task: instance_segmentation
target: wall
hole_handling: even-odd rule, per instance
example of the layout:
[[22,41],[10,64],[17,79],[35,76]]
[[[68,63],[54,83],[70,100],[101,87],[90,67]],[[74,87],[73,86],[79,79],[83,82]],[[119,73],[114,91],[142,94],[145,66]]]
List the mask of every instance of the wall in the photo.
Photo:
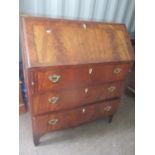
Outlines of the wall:
[[134,0],[20,0],[20,13],[22,14],[26,14],[36,16],[43,16],[57,18],[73,19],[90,20],[97,21],[110,22],[125,23],[131,35],[135,30],[135,4]]

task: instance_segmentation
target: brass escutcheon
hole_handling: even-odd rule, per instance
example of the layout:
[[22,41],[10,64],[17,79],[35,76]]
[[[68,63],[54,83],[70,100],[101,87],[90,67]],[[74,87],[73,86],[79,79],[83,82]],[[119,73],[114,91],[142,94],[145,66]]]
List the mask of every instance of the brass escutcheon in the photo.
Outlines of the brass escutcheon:
[[50,31],[52,30],[48,29],[47,28],[46,33],[50,34],[52,32]]
[[85,88],[85,93],[88,93],[88,88]]
[[85,113],[86,111],[86,109],[84,108],[82,108],[82,113]]
[[86,24],[83,24],[83,28],[86,29],[87,28]]
[[91,68],[89,68],[89,74],[92,74],[93,69]]

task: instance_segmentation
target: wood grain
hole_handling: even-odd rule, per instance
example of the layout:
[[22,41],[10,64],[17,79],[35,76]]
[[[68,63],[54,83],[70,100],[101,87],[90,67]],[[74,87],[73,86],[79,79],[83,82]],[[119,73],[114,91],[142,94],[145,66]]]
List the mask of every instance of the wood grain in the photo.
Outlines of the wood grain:
[[[88,122],[96,119],[102,117],[109,116],[117,111],[118,106],[120,102],[119,98],[118,100],[114,100],[105,102],[98,103],[93,105],[83,106],[79,108],[62,112],[56,112],[52,114],[44,115],[35,117],[35,123],[36,123],[38,127],[37,128],[38,135],[41,135],[47,132],[62,129],[72,127]],[[49,125],[48,122],[49,121],[53,119],[58,119],[58,122],[54,125]],[[111,107],[110,111],[106,111],[105,108],[105,107],[109,106]],[[82,110],[85,109],[85,111]]]
[[[91,104],[94,102],[100,101],[116,97],[120,97],[123,91],[124,87],[124,83],[122,82],[111,82],[113,83],[108,83],[100,85],[96,85],[84,87],[77,89],[71,89],[63,91],[59,90],[60,91],[50,91],[45,93],[41,93],[37,95],[34,95],[33,100],[33,115],[44,114],[49,112],[58,111],[62,111],[68,109],[79,107],[84,105]],[[57,97],[59,98],[57,102],[55,103],[49,103],[48,99],[52,98],[53,97]],[[109,91],[109,87],[110,89],[111,87],[115,87],[116,88],[112,91]],[[87,92],[85,91],[86,89],[87,91]]]
[[[34,78],[35,84],[35,90],[36,92],[40,92],[52,90],[60,90],[58,89],[64,90],[73,88],[77,88],[82,87],[93,84],[100,84],[113,81],[121,81],[125,79],[127,77],[131,64],[127,63],[123,63],[125,64],[109,64],[89,65],[83,65],[74,67],[66,66],[67,67],[61,66],[55,67],[51,67],[51,69],[47,69],[35,71],[35,80]],[[56,83],[52,83],[48,78],[50,76],[55,74],[61,76],[60,80]],[[116,74],[114,74],[114,70],[117,68],[119,68],[121,69],[120,73]],[[92,70],[91,74],[89,74],[89,69],[93,69]]]
[[[24,17],[22,21],[23,27],[24,29],[27,48],[26,52],[28,64],[28,67],[50,66],[63,65],[73,65],[91,63],[111,62],[112,61],[116,62],[123,61],[130,61],[134,59],[132,45],[128,43],[127,31],[124,25],[120,24],[107,24],[95,22],[87,22],[83,21],[79,22],[73,21],[48,19],[46,20],[42,18],[36,18]],[[83,27],[83,24],[85,24],[86,28]]]

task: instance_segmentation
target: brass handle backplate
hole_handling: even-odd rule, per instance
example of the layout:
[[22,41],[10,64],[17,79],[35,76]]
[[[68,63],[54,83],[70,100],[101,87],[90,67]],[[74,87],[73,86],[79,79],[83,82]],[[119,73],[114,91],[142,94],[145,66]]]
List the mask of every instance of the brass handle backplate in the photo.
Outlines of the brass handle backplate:
[[51,125],[55,125],[59,120],[56,118],[53,119],[48,121],[48,124]]
[[62,75],[57,75],[56,74],[48,76],[48,78],[52,83],[56,83],[60,80],[61,76]]
[[108,112],[109,111],[110,111],[112,107],[111,106],[107,106],[103,109]]
[[115,74],[119,74],[120,73],[122,69],[120,68],[115,68],[113,72]]
[[108,86],[108,91],[111,92],[115,91],[116,89],[116,87],[114,86],[110,86],[109,88]]
[[48,99],[48,102],[51,104],[56,104],[58,102],[59,98],[60,97],[55,96],[57,97],[52,97]]

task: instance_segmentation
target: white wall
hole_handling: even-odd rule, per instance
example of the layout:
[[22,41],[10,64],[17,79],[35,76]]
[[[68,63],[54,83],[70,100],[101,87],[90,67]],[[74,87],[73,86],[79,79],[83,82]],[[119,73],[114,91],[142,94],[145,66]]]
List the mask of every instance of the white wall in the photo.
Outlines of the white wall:
[[132,33],[135,31],[135,4],[134,0],[20,0],[20,13],[25,14],[36,16],[43,16],[57,18],[74,19],[78,19],[99,21],[112,22],[125,23],[127,27],[129,32]]

